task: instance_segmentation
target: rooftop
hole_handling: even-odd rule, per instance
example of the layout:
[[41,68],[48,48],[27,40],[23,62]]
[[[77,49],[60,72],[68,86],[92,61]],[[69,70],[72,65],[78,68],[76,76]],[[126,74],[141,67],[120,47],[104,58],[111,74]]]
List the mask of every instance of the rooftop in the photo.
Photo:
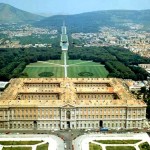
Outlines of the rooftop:
[[3,94],[0,99],[0,103],[1,107],[36,107],[40,106],[45,107],[61,107],[69,105],[75,107],[132,107],[146,107],[146,104],[141,100],[137,100],[131,93],[127,91],[123,84],[123,80],[114,78],[20,78],[16,79],[11,79],[10,84],[5,90]]

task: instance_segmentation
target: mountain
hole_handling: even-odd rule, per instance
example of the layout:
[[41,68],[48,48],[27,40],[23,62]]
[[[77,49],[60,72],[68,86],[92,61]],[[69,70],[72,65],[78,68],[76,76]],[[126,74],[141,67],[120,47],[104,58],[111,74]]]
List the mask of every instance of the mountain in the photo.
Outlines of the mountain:
[[24,22],[33,21],[37,21],[43,19],[44,17],[34,14],[18,9],[10,5],[2,3],[0,3],[0,23],[11,23]]
[[60,15],[52,16],[37,22],[34,25],[42,27],[49,27],[53,28],[54,27],[60,29],[60,25],[61,26],[63,21],[65,21],[67,26],[68,26],[68,29],[73,32],[94,32],[98,31],[99,27],[108,26],[112,27],[116,27],[127,28],[124,24],[131,23],[143,24],[146,28],[146,26],[150,27],[150,10],[108,10],[104,11],[100,11],[90,12],[80,14],[72,15]]

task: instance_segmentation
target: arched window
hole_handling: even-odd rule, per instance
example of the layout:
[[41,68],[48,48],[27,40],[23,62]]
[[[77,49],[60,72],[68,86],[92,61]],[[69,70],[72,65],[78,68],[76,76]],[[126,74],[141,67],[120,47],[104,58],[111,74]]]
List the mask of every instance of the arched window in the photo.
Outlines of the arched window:
[[70,113],[69,109],[66,113],[66,118],[69,119],[70,119]]

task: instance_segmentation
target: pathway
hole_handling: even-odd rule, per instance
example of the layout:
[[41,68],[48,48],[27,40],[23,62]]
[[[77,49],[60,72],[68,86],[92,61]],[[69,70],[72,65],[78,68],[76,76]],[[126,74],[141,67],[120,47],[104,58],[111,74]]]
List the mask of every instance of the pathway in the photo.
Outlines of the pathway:
[[22,135],[20,134],[18,138],[18,135],[13,135],[9,134],[11,135],[1,135],[0,137],[0,141],[40,141],[42,142],[34,145],[4,145],[6,146],[0,145],[0,150],[2,150],[3,147],[32,147],[32,150],[36,150],[37,146],[44,144],[49,143],[48,150],[64,150],[64,141],[58,137],[54,135]]
[[[102,150],[106,150],[106,146],[130,146],[135,147],[136,150],[140,150],[139,147],[140,144],[146,142],[148,142],[150,146],[150,138],[147,133],[140,133],[136,134],[134,133],[118,134],[100,134],[102,133],[96,134],[92,133],[92,134],[83,135],[79,137],[73,141],[74,149],[77,150],[89,150],[89,142],[99,145],[101,145],[102,149]],[[95,140],[141,140],[141,141],[135,144],[104,144],[96,142]]]
[[64,67],[65,79],[67,76],[67,61],[66,58],[67,60],[66,53],[68,52],[64,52]]

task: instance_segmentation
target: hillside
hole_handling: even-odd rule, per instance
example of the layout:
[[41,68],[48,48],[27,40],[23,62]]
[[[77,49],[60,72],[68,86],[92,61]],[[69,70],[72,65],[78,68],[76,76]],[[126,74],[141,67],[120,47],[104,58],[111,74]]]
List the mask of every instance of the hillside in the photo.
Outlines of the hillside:
[[98,27],[107,26],[114,27],[128,28],[123,24],[130,23],[134,23],[143,24],[144,26],[145,27],[149,29],[150,25],[150,10],[143,10],[139,11],[133,10],[110,10],[106,11],[98,11],[85,13],[74,15],[60,15],[49,17],[41,21],[36,22],[34,25],[42,27],[54,27],[59,29],[62,24],[62,23],[64,19],[68,27],[68,30],[74,32],[94,32],[98,30],[100,28]]
[[30,13],[16,8],[10,5],[2,3],[0,3],[0,23],[11,23],[22,22],[33,21],[37,21],[43,19],[44,17]]

